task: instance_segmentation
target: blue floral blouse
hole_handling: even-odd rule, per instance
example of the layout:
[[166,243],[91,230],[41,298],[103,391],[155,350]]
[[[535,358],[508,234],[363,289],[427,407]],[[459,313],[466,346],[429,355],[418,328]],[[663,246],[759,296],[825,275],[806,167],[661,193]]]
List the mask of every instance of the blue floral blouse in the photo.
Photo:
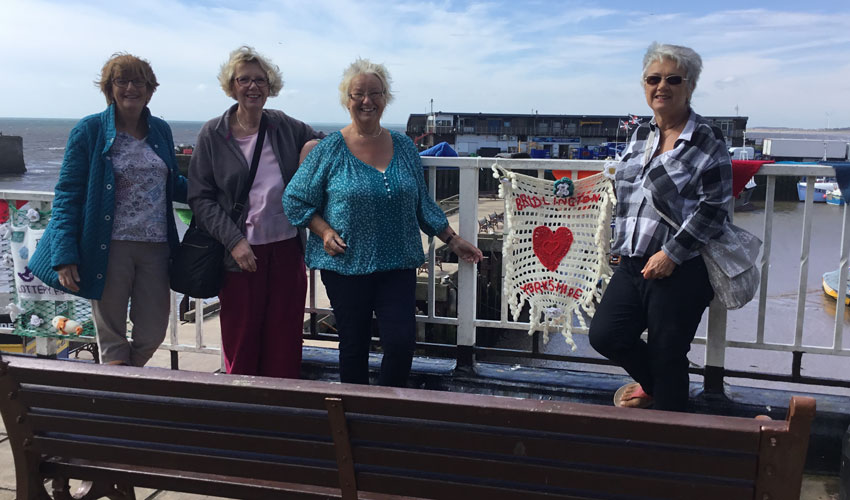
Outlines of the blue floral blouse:
[[322,239],[311,233],[307,243],[305,262],[309,268],[330,270],[346,275],[362,275],[382,271],[416,268],[425,261],[419,229],[431,237],[440,233],[449,225],[446,216],[427,192],[419,155],[411,140],[400,133],[391,132],[394,151],[391,162],[384,173],[356,158],[347,147],[341,133],[337,132],[325,138],[312,150],[287,186],[283,198],[284,212],[294,226],[307,227],[314,214],[319,214],[340,236],[347,245],[345,253],[332,257],[325,252]]

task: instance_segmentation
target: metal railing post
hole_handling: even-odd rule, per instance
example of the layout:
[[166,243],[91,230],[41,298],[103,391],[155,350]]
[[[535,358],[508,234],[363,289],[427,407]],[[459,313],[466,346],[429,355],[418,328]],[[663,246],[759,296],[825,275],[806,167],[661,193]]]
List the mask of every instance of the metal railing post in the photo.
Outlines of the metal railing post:
[[[474,348],[476,341],[476,330],[474,322],[476,314],[477,270],[476,264],[468,263],[459,259],[458,266],[458,287],[457,368],[462,369],[472,369],[474,362]],[[459,172],[459,226],[457,231],[462,238],[477,246],[478,227],[477,223],[478,201],[478,168],[460,167]]]
[[[706,338],[706,357],[703,387],[704,392],[710,394],[723,394],[724,390],[725,356],[726,343],[727,311],[723,305],[715,298],[710,302]],[[734,197],[729,203],[728,209],[730,220],[734,218]]]

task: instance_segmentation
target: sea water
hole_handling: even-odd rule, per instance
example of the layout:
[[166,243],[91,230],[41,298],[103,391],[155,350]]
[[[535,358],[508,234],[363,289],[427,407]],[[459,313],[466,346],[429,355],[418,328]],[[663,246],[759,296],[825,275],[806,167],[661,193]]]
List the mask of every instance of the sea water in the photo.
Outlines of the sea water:
[[[80,119],[0,118],[0,134],[7,135],[22,136],[24,159],[27,170],[24,174],[0,175],[0,190],[14,189],[18,190],[53,191],[62,162],[69,133]],[[193,146],[204,121],[167,121],[171,127],[175,145]],[[348,124],[340,123],[315,122],[310,124],[314,129],[329,134],[341,129]],[[386,124],[387,129],[404,132],[406,126],[395,124]]]

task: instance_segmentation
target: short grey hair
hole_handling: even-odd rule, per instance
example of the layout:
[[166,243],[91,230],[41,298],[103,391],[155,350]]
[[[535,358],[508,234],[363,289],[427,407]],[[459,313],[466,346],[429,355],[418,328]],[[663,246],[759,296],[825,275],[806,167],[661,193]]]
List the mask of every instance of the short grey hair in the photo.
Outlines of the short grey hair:
[[245,63],[256,62],[266,74],[269,86],[269,95],[272,97],[277,96],[283,87],[283,81],[281,72],[278,66],[257,52],[253,47],[247,46],[241,46],[230,53],[228,60],[222,65],[218,77],[219,83],[227,96],[235,98],[232,91],[232,84],[237,67],[241,64]]
[[358,58],[344,71],[342,79],[339,85],[339,94],[340,102],[344,109],[348,109],[349,95],[351,84],[354,78],[361,75],[373,75],[379,79],[385,93],[385,99],[387,104],[391,103],[394,98],[391,88],[391,78],[387,69],[383,64],[374,63],[367,59]]
[[693,49],[682,46],[653,42],[648,48],[643,59],[643,68],[641,79],[642,85],[650,65],[664,59],[668,59],[674,61],[680,69],[684,70],[687,83],[692,93],[695,88],[703,67],[702,59]]

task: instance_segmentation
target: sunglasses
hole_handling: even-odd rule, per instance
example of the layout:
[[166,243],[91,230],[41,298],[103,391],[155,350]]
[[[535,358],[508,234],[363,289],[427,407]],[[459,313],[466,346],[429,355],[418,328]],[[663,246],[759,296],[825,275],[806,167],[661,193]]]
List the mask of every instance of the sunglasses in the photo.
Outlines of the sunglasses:
[[[667,84],[672,85],[680,85],[684,81],[688,79],[678,75],[670,75],[664,78]],[[644,78],[645,83],[649,85],[658,85],[661,81],[663,77],[656,75],[649,75]]]

